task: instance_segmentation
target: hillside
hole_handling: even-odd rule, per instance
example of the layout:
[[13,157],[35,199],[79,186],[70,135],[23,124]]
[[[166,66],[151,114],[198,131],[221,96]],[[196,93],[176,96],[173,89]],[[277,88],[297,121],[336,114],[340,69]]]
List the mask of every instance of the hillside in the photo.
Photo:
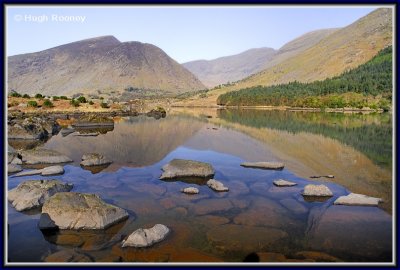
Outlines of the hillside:
[[263,48],[251,49],[236,55],[223,57],[208,61],[206,60],[200,60],[188,62],[183,64],[186,68],[199,78],[206,86],[211,87],[238,81],[267,68],[275,65],[305,50],[319,42],[319,41],[338,29],[324,29],[320,30],[314,31],[305,34],[289,42],[277,51],[271,48]]
[[[226,93],[218,97],[218,105],[273,105],[278,106],[282,105],[306,107],[357,107],[370,106],[365,101],[366,97],[371,96],[375,97],[379,95],[388,99],[387,103],[378,105],[385,106],[391,101],[392,91],[392,46],[389,46],[378,53],[374,58],[354,69],[345,72],[339,76],[321,81],[316,81],[309,83],[291,82],[291,83],[265,87],[259,86]],[[345,93],[350,93],[363,94],[360,96],[352,95],[346,100],[345,96],[339,96]]]
[[273,58],[276,52],[273,48],[258,48],[256,49],[251,49],[236,55],[223,57],[208,61],[206,60],[200,60],[188,62],[182,65],[198,77],[200,81],[208,87],[213,87],[218,85],[236,81],[242,79],[263,69],[265,64]]
[[372,12],[346,27],[340,29],[334,32],[322,39],[316,44],[300,53],[258,73],[246,78],[233,85],[214,90],[207,93],[206,97],[197,96],[176,104],[183,105],[206,105],[215,104],[218,96],[227,92],[233,91],[256,86],[265,86],[276,85],[295,81],[302,82],[311,82],[317,80],[321,80],[339,75],[345,71],[356,67],[368,61],[381,50],[387,46],[392,44],[392,9],[388,8],[381,8]]
[[174,94],[188,91],[204,89],[205,87],[195,76],[171,58],[163,51],[154,45],[137,42],[121,42],[112,36],[104,36],[75,42],[38,52],[8,57],[8,91],[14,90],[20,93],[34,94],[39,93],[50,95],[71,95],[75,93],[96,94],[106,93],[115,95],[124,93],[126,88],[131,92],[138,91],[145,96],[147,91],[152,94],[157,93],[169,93]]

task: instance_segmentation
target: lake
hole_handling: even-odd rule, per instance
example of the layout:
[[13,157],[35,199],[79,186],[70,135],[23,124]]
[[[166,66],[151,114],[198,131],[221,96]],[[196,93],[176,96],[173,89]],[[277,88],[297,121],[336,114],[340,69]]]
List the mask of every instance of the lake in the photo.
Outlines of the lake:
[[[167,117],[157,120],[147,116],[129,117],[116,117],[114,128],[103,130],[97,137],[63,136],[59,134],[52,137],[44,144],[45,148],[54,149],[72,158],[75,162],[65,165],[65,174],[46,178],[60,180],[74,184],[73,191],[98,194],[105,201],[125,209],[130,213],[130,218],[103,231],[73,231],[41,232],[37,225],[40,215],[38,211],[19,213],[9,204],[8,209],[9,238],[8,245],[9,262],[39,262],[57,251],[70,249],[96,262],[112,261],[135,262],[220,262],[271,261],[303,262],[318,261],[371,262],[392,262],[392,114],[358,114],[297,112],[262,110],[227,110],[174,108],[167,112]],[[217,193],[208,188],[204,181],[160,181],[161,167],[175,158],[196,160],[211,163],[216,172],[215,177],[229,187],[229,192]],[[165,224],[173,231],[164,241],[146,249],[122,248],[121,241],[138,228],[151,227],[158,223]],[[351,192],[382,198],[385,202],[379,207],[347,206],[332,205],[336,198]],[[114,161],[110,166],[89,171],[78,166],[82,155],[91,152],[99,153]],[[301,193],[304,186],[311,183],[322,183],[330,188],[334,196],[325,200],[305,200]],[[281,161],[286,164],[283,170],[264,170],[240,167],[243,161]],[[44,179],[41,175],[8,179],[8,189],[12,189],[23,181],[30,179]],[[272,185],[277,178],[296,182],[298,186],[281,188]],[[180,189],[195,185],[201,192],[196,195],[182,194]],[[313,179],[309,176],[334,174],[334,179],[321,178]]]

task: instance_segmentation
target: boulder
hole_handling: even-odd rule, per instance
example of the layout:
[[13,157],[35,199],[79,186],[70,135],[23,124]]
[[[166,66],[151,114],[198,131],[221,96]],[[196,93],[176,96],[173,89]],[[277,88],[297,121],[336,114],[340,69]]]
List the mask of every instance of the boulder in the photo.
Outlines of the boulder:
[[9,125],[8,130],[8,138],[11,139],[36,140],[42,140],[47,138],[52,135],[57,134],[60,129],[60,127],[58,123],[52,119],[45,117],[29,117],[22,119],[16,119],[13,125]]
[[20,165],[14,164],[8,164],[7,167],[8,174],[21,172],[22,171],[22,167]]
[[22,164],[22,160],[19,158],[17,153],[15,152],[8,152],[8,164],[13,164],[20,165]]
[[215,191],[222,192],[229,191],[229,188],[224,186],[221,182],[214,179],[211,179],[207,181],[207,186],[209,187]]
[[111,164],[112,162],[104,157],[103,155],[95,153],[91,153],[89,154],[85,154],[82,156],[82,160],[80,164],[82,166],[98,166]]
[[67,192],[71,190],[73,186],[72,184],[64,183],[58,180],[29,180],[21,183],[15,188],[8,192],[8,201],[14,206],[17,211],[22,211],[32,209],[40,206],[52,196],[59,192]]
[[157,224],[152,227],[153,228],[147,229],[141,229],[143,228],[138,229],[128,236],[128,238],[122,242],[122,247],[129,247],[127,246],[136,247],[148,247],[153,245],[165,239],[168,234],[169,234],[170,230],[168,227],[162,224]]
[[64,169],[63,166],[55,165],[56,166],[52,166],[46,167],[42,169],[32,170],[19,173],[13,176],[14,177],[19,177],[26,176],[37,175],[41,174],[42,176],[46,176],[59,175],[64,173]]
[[245,162],[239,165],[243,166],[241,167],[256,168],[265,169],[280,170],[284,168],[284,164],[280,162]]
[[382,199],[354,193],[351,193],[346,196],[341,196],[337,199],[335,200],[334,204],[336,205],[365,206],[377,206],[381,201],[382,203]]
[[163,172],[159,179],[171,179],[181,177],[204,177],[202,178],[211,177],[214,175],[214,169],[210,164],[202,162],[190,160],[175,159],[170,162],[162,167]]
[[333,194],[331,190],[326,186],[321,184],[322,185],[317,185],[309,184],[304,187],[304,189],[302,195],[305,196],[325,197],[329,197],[333,196]]
[[188,187],[181,190],[181,192],[188,194],[198,194],[199,192],[199,190],[197,188],[193,187]]
[[155,118],[156,119],[164,118],[166,117],[166,113],[165,109],[161,107],[157,107],[156,109],[152,109],[152,110],[146,113],[146,116]]
[[42,148],[38,148],[36,149],[21,151],[22,161],[25,164],[52,164],[63,163],[72,162],[72,159],[54,150],[46,149]]
[[123,209],[106,203],[97,195],[93,194],[60,192],[53,196],[45,202],[42,208],[42,212],[39,223],[39,227],[42,229],[53,229],[51,228],[79,230],[80,229],[104,229],[125,219],[128,218],[128,213]]
[[280,179],[278,180],[274,180],[273,183],[275,186],[282,187],[288,187],[297,185],[297,183],[291,182],[286,180]]
[[68,136],[70,134],[75,132],[75,129],[73,128],[62,128],[60,132],[63,137]]

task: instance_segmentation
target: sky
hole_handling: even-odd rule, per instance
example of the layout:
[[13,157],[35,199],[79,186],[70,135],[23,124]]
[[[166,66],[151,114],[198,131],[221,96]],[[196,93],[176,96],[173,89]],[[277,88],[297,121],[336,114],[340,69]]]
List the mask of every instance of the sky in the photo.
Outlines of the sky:
[[180,63],[195,60],[204,59],[209,60],[224,56],[236,54],[252,48],[270,47],[277,49],[297,37],[310,31],[327,28],[344,27],[373,11],[376,7],[311,7],[307,6],[297,7],[261,7],[184,7],[135,7],[131,6],[119,7],[57,7],[19,7],[7,6],[7,31],[6,42],[7,56],[44,50],[60,45],[80,40],[99,36],[112,35],[122,42],[129,41],[138,41],[155,45],[164,50],[167,54]]

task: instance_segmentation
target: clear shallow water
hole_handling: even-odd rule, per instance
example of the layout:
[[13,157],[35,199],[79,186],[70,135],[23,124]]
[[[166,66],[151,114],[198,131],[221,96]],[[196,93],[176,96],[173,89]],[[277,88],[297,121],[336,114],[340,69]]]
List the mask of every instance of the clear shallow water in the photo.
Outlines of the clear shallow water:
[[[298,159],[296,155],[281,146],[293,142],[307,146],[303,138],[264,126],[256,127],[228,119],[219,113],[218,117],[209,118],[190,116],[186,114],[170,114],[164,119],[157,120],[145,117],[127,118],[116,123],[113,130],[95,137],[55,136],[45,143],[45,147],[55,149],[73,158],[75,162],[65,166],[65,175],[50,177],[73,183],[75,192],[96,193],[106,201],[128,210],[130,219],[101,232],[83,231],[64,231],[54,234],[42,233],[37,226],[40,213],[18,213],[9,204],[8,221],[10,228],[8,251],[10,261],[42,261],[50,254],[62,249],[73,249],[88,256],[94,261],[185,261],[194,262],[217,261],[243,261],[246,256],[254,252],[274,252],[283,254],[288,258],[302,259],[297,253],[303,251],[318,251],[326,253],[345,261],[391,261],[392,243],[392,217],[386,211],[376,207],[332,206],[333,201],[339,196],[350,192],[349,187],[342,184],[343,179],[336,179],[341,183],[323,182],[334,192],[334,197],[322,202],[304,200],[300,193],[305,184],[319,182],[309,180],[292,171],[312,167],[313,161],[289,162],[283,171],[273,171],[243,168],[239,164],[244,161],[271,160],[287,160],[281,157],[291,155]],[[196,185],[200,190],[199,195],[188,195],[180,193],[180,189],[195,184],[178,181],[162,181],[158,179],[161,173],[161,167],[174,158],[191,159],[211,163],[216,171],[215,177],[231,189],[226,193],[215,193],[200,181]],[[157,223],[163,223],[173,230],[165,241],[147,249],[121,248],[120,244],[122,239],[138,228],[152,226]],[[99,152],[114,161],[112,165],[95,174],[78,166],[80,158],[86,152]],[[287,188],[274,188],[272,181],[280,178],[296,182],[298,186]],[[40,176],[9,178],[8,188],[12,189],[24,180],[45,178]],[[324,142],[342,153],[347,146],[337,139]],[[376,164],[358,150],[352,150],[359,156]],[[366,180],[364,186],[376,184]],[[387,171],[384,165],[375,169]]]

